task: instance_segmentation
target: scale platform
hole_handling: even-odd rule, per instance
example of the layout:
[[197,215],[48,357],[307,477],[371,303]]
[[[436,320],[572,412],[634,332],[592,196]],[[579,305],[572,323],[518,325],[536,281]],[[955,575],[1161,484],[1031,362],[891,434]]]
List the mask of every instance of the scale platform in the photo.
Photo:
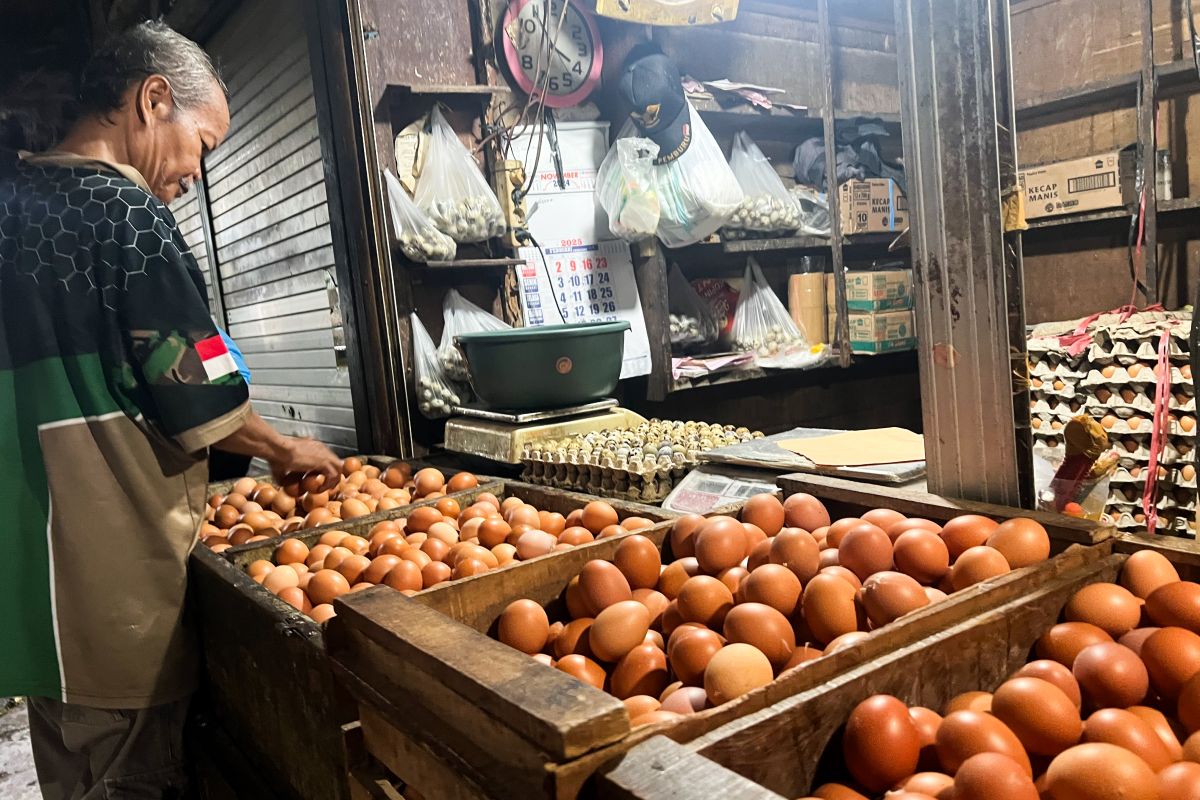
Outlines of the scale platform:
[[519,464],[526,443],[545,438],[556,438],[603,429],[632,427],[646,421],[642,416],[620,407],[615,399],[607,399],[562,409],[514,412],[499,411],[472,406],[456,407],[456,416],[446,421],[443,447],[447,450],[509,464]]

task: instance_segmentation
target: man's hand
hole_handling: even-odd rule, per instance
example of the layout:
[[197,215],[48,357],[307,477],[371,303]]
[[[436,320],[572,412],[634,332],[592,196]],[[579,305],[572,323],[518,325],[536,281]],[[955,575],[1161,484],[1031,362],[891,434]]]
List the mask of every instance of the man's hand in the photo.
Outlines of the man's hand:
[[286,483],[288,474],[321,476],[323,482],[319,491],[330,489],[337,485],[341,476],[342,460],[322,443],[313,439],[287,437],[278,458],[269,460],[274,477],[282,484]]

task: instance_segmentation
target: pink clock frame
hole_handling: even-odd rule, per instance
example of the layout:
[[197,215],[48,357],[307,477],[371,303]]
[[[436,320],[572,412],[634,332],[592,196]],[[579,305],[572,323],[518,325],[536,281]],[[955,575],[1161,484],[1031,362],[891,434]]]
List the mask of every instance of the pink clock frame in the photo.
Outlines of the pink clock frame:
[[[579,104],[590,95],[599,82],[603,63],[603,44],[593,16],[589,10],[575,3],[574,8],[580,15],[587,27],[594,47],[594,56],[589,73],[585,76],[579,89],[566,95],[545,94],[544,105],[551,108],[565,108]],[[519,67],[519,52],[511,37],[502,34],[505,57],[509,70],[520,89],[528,95],[534,95],[535,90],[533,83]],[[502,24],[502,30],[506,31],[527,5],[544,0],[510,0]]]

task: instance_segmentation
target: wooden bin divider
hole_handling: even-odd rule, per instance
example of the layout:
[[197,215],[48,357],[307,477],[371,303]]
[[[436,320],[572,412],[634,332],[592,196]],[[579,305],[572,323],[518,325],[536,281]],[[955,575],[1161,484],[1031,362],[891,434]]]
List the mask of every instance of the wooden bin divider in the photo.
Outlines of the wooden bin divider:
[[[635,744],[660,733],[684,743],[726,723],[822,684],[866,661],[895,651],[1003,603],[1025,595],[1047,581],[1111,554],[1111,528],[1086,521],[1051,516],[1046,527],[1061,555],[958,592],[946,600],[910,614],[851,647],[794,668],[770,684],[725,705],[677,720],[630,729],[627,714],[620,708],[620,735],[613,740],[609,723],[615,699],[596,689],[574,694],[561,691],[551,711],[579,728],[576,734],[548,724],[545,706],[525,707],[527,680],[562,680],[548,668],[486,636],[507,604],[521,598],[553,603],[586,560],[609,557],[597,548],[568,550],[556,558],[475,586],[464,580],[454,593],[439,597],[436,590],[415,597],[464,625],[442,622],[435,635],[418,629],[408,617],[417,613],[405,598],[374,588],[338,599],[338,617],[331,625],[330,652],[343,682],[360,701],[367,746],[386,767],[421,791],[413,760],[398,757],[419,750],[456,765],[454,770],[423,769],[424,775],[450,779],[425,788],[432,794],[459,792],[458,782],[495,795],[489,752],[499,734],[528,764],[531,774],[511,773],[518,762],[509,757],[506,775],[540,797],[574,797],[596,771]],[[995,506],[962,507],[950,501],[933,502],[931,494],[914,498],[904,493],[824,478],[812,480],[781,482],[789,495],[794,485],[832,503],[869,508],[884,506],[943,522],[965,512],[1010,517],[1024,512]],[[420,691],[411,681],[397,679],[422,663]],[[470,712],[451,712],[463,699],[468,686]],[[651,531],[660,548],[667,532]],[[1095,547],[1072,546],[1081,541],[1101,543]],[[367,725],[368,713],[380,718]],[[574,702],[588,707],[577,711]]]
[[[239,745],[254,753],[276,785],[291,787],[300,797],[338,800],[347,797],[346,766],[339,737],[341,725],[358,719],[358,706],[335,680],[325,649],[325,629],[250,579],[244,568],[257,559],[270,559],[280,539],[245,544],[219,555],[197,544],[190,562],[190,592],[198,620],[205,661],[204,692],[217,717]],[[435,587],[415,595],[419,602],[438,608],[475,605],[476,599],[461,603],[453,598],[460,589],[473,598],[488,597],[491,584],[506,585],[509,571],[531,570],[537,575],[545,563],[575,553],[570,549]],[[516,496],[545,510],[566,513],[599,497],[512,481],[493,481],[453,495],[464,503],[487,491],[501,497]],[[657,524],[641,532],[661,538],[677,513],[628,501],[608,500],[622,517],[645,516]],[[310,545],[331,529],[362,535],[381,520],[373,515],[292,535]],[[580,546],[610,555],[618,542],[610,538]],[[387,512],[388,518],[404,517],[417,507],[437,503],[437,498]],[[374,591],[403,597],[386,586]]]

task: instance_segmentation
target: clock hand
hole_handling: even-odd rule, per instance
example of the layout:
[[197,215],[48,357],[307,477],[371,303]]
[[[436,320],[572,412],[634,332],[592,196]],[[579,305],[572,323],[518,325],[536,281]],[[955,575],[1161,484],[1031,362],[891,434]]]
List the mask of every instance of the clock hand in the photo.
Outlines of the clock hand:
[[570,57],[561,50],[557,45],[557,34],[551,40],[549,32],[541,18],[534,16],[538,22],[550,43],[552,48],[559,56],[564,66],[569,68],[570,64]]

